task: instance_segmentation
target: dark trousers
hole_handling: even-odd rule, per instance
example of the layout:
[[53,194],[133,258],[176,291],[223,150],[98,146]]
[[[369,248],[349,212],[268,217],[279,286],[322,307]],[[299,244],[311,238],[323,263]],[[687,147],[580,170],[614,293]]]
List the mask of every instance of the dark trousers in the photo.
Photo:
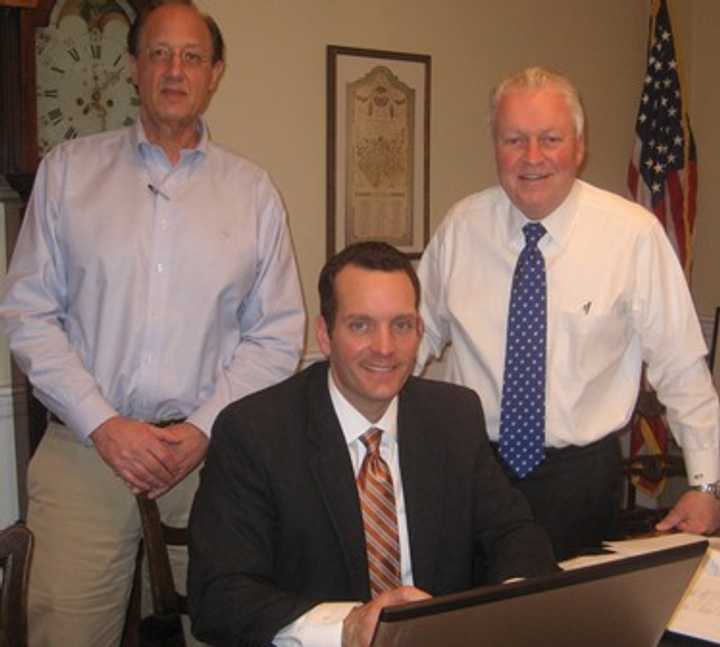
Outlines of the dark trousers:
[[519,479],[498,455],[499,461],[513,485],[525,495],[537,521],[547,532],[551,539],[557,560],[561,561],[594,547],[614,535],[621,501],[623,484],[623,472],[621,451],[617,434],[613,434],[588,446],[558,449],[546,448],[546,459],[524,479]]

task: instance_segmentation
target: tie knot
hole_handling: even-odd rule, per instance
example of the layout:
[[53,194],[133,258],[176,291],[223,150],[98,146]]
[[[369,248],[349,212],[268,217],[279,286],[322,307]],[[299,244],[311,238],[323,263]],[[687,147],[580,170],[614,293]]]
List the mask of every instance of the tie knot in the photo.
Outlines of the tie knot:
[[528,223],[522,228],[525,236],[527,245],[536,245],[546,232],[545,227],[540,223]]
[[377,428],[371,428],[360,437],[361,440],[367,449],[368,454],[374,454],[378,452],[382,434],[382,430]]

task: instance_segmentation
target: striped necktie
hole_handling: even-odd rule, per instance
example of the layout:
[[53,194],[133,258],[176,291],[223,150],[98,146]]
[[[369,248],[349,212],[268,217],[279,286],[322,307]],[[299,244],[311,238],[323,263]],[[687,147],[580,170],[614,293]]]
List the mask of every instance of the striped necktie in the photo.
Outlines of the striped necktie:
[[388,466],[379,453],[382,430],[372,427],[360,439],[368,450],[357,477],[357,484],[364,525],[371,594],[373,598],[383,592],[397,587],[401,585],[399,536],[392,476]]
[[546,340],[547,313],[546,308],[546,277],[544,257],[538,247],[538,242],[547,231],[541,223],[528,223],[522,228],[527,242],[518,258],[513,278],[508,316],[506,352],[501,404],[500,435],[500,455],[520,479],[524,478],[543,461],[545,436]]

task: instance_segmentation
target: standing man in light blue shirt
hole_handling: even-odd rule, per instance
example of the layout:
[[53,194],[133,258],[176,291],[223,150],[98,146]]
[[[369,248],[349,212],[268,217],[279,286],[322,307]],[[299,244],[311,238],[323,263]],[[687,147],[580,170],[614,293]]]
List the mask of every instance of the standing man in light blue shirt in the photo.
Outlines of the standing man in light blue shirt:
[[[195,468],[203,460],[215,415],[228,403],[288,376],[296,368],[302,348],[305,317],[296,267],[282,202],[264,170],[212,143],[202,116],[224,70],[224,46],[218,26],[189,2],[153,2],[139,17],[128,36],[133,78],[140,96],[140,116],[133,127],[69,142],[55,149],[42,161],[3,291],[0,315],[15,358],[32,383],[36,395],[52,413],[47,432],[30,466],[28,523],[37,539],[30,589],[31,645],[110,646],[119,643],[140,531],[133,493],[157,497],[165,520],[184,525],[197,482]],[[183,581],[183,557],[178,574]]]

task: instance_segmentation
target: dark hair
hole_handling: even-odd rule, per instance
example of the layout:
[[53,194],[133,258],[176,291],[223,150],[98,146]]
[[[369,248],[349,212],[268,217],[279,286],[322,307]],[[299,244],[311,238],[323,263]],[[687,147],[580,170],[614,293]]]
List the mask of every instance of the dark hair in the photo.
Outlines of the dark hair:
[[321,314],[329,331],[332,330],[337,310],[337,299],[335,291],[335,278],[342,269],[348,265],[356,266],[364,269],[388,272],[401,271],[405,272],[411,281],[415,294],[415,307],[419,308],[420,298],[420,283],[414,268],[408,258],[393,246],[383,242],[372,241],[351,244],[328,260],[321,271],[318,283]]
[[[140,36],[147,19],[152,12],[162,6],[169,5],[178,5],[190,7],[197,10],[193,0],[150,0],[145,6],[137,15],[128,32],[127,39],[127,45],[128,53],[136,59],[138,56],[138,51]],[[219,27],[215,20],[207,14],[197,11],[206,24],[211,35],[212,47],[212,63],[214,64],[225,59],[225,46],[223,37]]]

